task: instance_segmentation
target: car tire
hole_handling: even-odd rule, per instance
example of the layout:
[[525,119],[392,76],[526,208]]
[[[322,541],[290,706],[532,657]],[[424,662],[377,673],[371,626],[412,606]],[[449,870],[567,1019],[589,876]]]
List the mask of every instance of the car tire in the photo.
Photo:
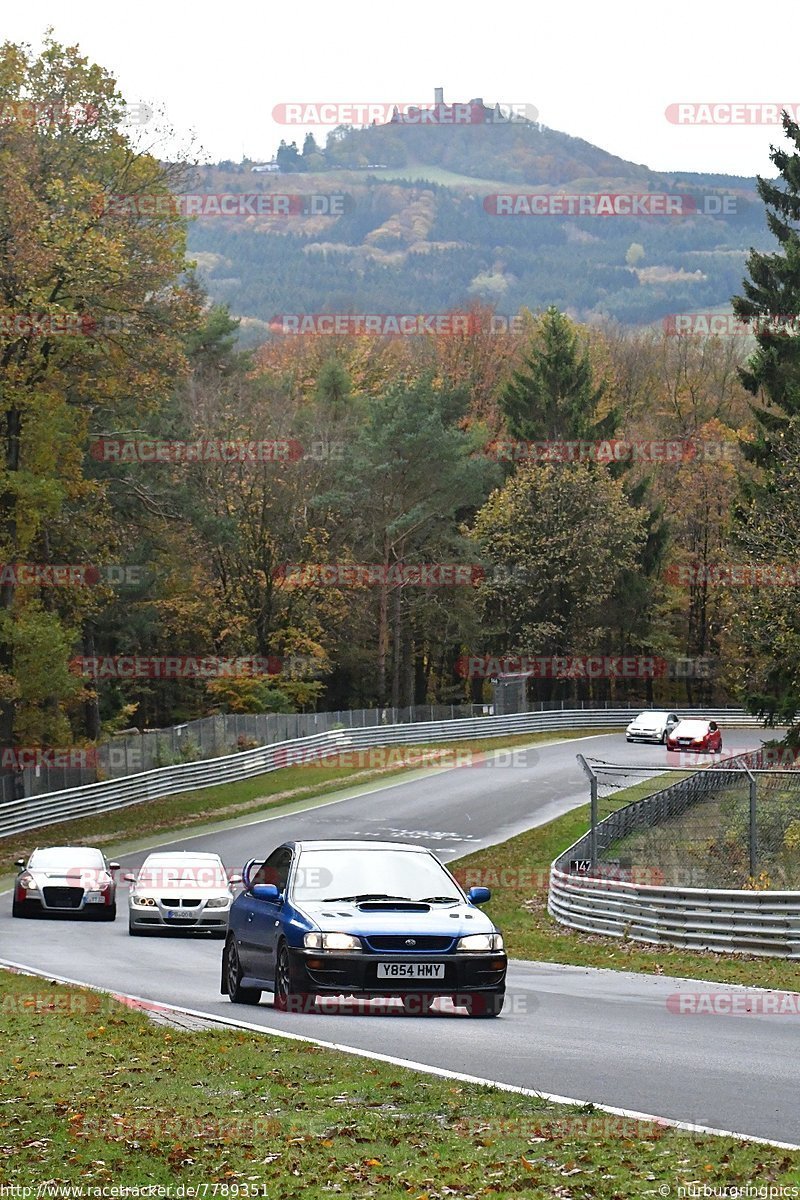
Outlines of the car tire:
[[466,1007],[468,1016],[474,1018],[493,1018],[499,1015],[504,1005],[505,992],[490,992],[488,993],[473,993],[466,996]]
[[111,922],[115,920],[117,915],[117,911],[116,902],[107,909],[100,911],[96,914],[96,919],[107,922]]
[[226,942],[223,954],[223,976],[230,1002],[251,1005],[258,1005],[261,999],[262,990],[254,988],[245,988],[241,987],[242,970],[234,940],[231,936]]
[[279,944],[275,971],[274,992],[274,1001],[273,1005],[276,1011],[284,1012],[305,1013],[313,1006],[314,996],[309,994],[292,990],[291,967],[288,949],[285,941]]
[[660,741],[662,745],[666,745],[667,741],[667,731],[665,730],[660,740]]
[[12,904],[12,917],[19,918],[28,918],[31,914],[24,901],[19,902],[13,899]]

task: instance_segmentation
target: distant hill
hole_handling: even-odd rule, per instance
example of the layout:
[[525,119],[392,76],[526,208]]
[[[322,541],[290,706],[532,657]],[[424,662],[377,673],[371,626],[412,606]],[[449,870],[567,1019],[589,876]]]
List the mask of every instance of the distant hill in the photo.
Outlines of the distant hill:
[[[394,123],[360,129],[338,129],[322,152],[293,156],[298,169],[274,174],[253,173],[251,162],[200,167],[190,189],[211,193],[234,192],[337,196],[337,215],[201,217],[190,228],[190,246],[210,294],[244,319],[244,341],[262,341],[275,314],[334,312],[446,312],[479,300],[493,303],[500,314],[513,315],[523,306],[536,310],[554,303],[581,321],[612,319],[624,324],[649,324],[672,313],[723,308],[740,286],[747,249],[771,245],[754,179],[692,172],[659,173],[612,155],[585,141],[526,120],[516,122],[429,126]],[[683,215],[608,216],[574,215],[497,216],[492,195],[499,192],[598,194],[656,193],[682,196]]]

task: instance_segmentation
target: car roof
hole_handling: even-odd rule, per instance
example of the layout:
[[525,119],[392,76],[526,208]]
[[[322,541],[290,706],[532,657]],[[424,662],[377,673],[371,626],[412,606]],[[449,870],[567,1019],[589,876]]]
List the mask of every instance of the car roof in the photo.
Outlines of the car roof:
[[666,716],[675,711],[673,710],[642,710],[638,715],[637,719],[640,717],[651,717]]
[[350,850],[357,849],[401,851],[415,853],[429,853],[427,847],[415,844],[391,841],[378,841],[370,839],[327,839],[318,840],[286,841],[283,845],[299,851],[312,850]]
[[202,860],[219,861],[219,854],[211,852],[189,851],[162,851],[149,853],[145,862],[156,860],[167,860],[174,861],[189,860],[193,861]]
[[59,853],[80,855],[85,854],[99,855],[100,857],[104,857],[103,852],[95,847],[77,846],[70,846],[38,846],[31,852],[31,856],[37,853]]

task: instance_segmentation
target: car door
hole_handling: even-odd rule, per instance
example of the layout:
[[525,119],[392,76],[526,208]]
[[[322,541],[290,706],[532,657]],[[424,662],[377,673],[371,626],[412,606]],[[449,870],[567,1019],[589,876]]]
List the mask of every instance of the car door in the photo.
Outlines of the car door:
[[[268,901],[255,897],[249,890],[246,894],[246,911],[241,926],[240,956],[244,974],[268,981],[274,979],[277,944],[281,925],[282,896],[276,901]],[[280,847],[269,856],[251,879],[251,886],[259,884],[273,884],[284,894],[292,862],[292,851],[286,847]]]

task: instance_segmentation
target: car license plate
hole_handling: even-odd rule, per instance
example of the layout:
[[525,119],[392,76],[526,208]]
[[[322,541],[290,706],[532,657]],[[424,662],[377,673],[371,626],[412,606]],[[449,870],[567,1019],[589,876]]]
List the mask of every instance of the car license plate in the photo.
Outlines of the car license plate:
[[165,914],[166,919],[192,920],[195,919],[196,913],[189,910],[167,910]]
[[377,979],[410,979],[414,980],[427,979],[444,979],[445,963],[409,962],[382,962],[377,964]]
[[85,898],[85,903],[96,904],[105,902],[105,897],[99,892],[97,893],[86,893]]

